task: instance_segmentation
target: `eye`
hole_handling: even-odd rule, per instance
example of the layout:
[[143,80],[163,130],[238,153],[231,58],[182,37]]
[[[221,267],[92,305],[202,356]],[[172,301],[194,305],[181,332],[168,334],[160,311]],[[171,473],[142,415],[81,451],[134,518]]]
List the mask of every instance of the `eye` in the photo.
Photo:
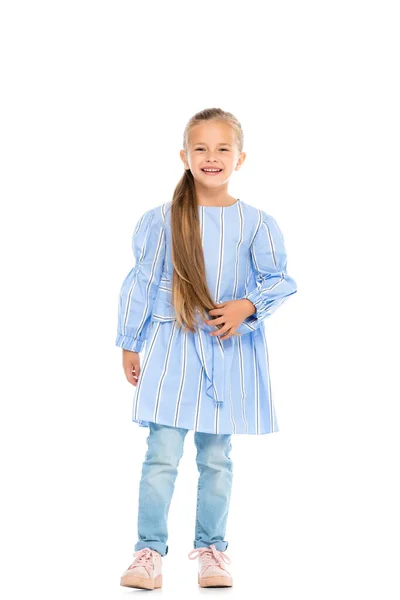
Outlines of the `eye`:
[[205,148],[196,148],[196,152],[198,150],[202,150]]
[[221,148],[221,150],[226,151],[227,151],[229,150],[225,148]]

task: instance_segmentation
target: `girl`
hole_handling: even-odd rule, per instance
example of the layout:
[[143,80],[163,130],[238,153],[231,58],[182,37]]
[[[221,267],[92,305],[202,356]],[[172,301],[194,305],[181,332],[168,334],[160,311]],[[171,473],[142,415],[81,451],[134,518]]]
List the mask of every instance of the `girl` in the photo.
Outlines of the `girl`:
[[[198,582],[201,587],[232,586],[232,577],[225,564],[232,562],[224,553],[228,545],[225,536],[232,481],[231,434],[266,434],[279,431],[271,392],[264,321],[297,289],[295,281],[287,273],[287,260],[283,236],[274,218],[266,212],[228,194],[228,183],[233,172],[240,169],[245,159],[242,126],[231,113],[212,107],[194,115],[185,128],[181,157],[185,170],[171,200],[146,211],[139,219],[134,230],[132,243],[135,265],[124,280],[120,293],[116,345],[123,349],[123,367],[127,380],[135,387],[132,421],[149,428],[148,445],[139,488],[138,540],[135,546],[134,561],[121,577],[121,585],[151,589],[162,586],[161,557],[167,555],[167,518],[185,438],[189,429],[194,431],[199,477],[194,542],[189,558],[199,557]],[[139,352],[144,350],[142,367]]]

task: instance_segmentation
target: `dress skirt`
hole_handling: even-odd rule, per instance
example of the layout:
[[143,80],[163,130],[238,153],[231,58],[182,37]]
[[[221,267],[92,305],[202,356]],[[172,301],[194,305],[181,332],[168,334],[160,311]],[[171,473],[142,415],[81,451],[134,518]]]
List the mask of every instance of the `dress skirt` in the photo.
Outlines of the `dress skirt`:
[[176,320],[152,320],[144,352],[141,358],[141,369],[133,400],[132,421],[143,427],[148,426],[150,422],[214,434],[265,434],[279,431],[271,390],[266,335],[263,324],[253,332],[220,340],[218,336],[210,336],[209,331],[216,331],[215,327],[199,329],[195,332],[186,331],[176,326]]

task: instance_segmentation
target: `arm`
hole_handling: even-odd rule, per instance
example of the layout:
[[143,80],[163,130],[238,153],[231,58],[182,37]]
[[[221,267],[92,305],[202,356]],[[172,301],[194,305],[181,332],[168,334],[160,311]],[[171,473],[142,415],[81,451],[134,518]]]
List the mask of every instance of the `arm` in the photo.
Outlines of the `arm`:
[[123,281],[119,296],[117,332],[115,344],[120,347],[135,352],[140,352],[147,338],[148,327],[150,323],[154,301],[162,274],[165,254],[165,234],[161,210],[157,207],[149,210],[141,216],[135,227],[132,239],[132,247],[135,260],[135,264]]
[[263,211],[260,211],[260,220],[250,250],[253,270],[256,276],[256,287],[250,290],[244,297],[252,303],[255,309],[254,313],[245,319],[244,323],[249,331],[257,329],[263,321],[268,317],[292,295],[297,292],[297,285],[293,278],[287,274],[287,257],[283,235],[275,219]]

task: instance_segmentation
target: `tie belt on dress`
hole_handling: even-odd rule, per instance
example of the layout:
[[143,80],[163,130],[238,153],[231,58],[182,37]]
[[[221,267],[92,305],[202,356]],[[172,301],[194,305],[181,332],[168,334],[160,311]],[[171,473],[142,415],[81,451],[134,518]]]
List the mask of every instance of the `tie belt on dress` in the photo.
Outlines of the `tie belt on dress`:
[[[224,341],[220,340],[217,335],[211,337],[210,332],[219,330],[214,326],[208,325],[203,321],[202,317],[198,317],[195,321],[196,333],[194,333],[195,348],[199,359],[202,365],[207,379],[206,388],[206,394],[213,400],[216,405],[222,405],[223,401],[229,397],[230,390],[229,388],[235,338],[231,337]],[[153,313],[152,319],[158,321],[165,322],[173,320],[176,321],[176,317],[166,316]]]
[[211,336],[209,331],[218,331],[218,329],[204,323],[198,325],[197,333],[194,334],[195,345],[198,357],[203,367],[207,379],[206,390],[206,394],[217,404],[222,405],[223,401],[228,398],[233,355],[235,338],[231,337],[224,341],[219,339],[217,335]]

